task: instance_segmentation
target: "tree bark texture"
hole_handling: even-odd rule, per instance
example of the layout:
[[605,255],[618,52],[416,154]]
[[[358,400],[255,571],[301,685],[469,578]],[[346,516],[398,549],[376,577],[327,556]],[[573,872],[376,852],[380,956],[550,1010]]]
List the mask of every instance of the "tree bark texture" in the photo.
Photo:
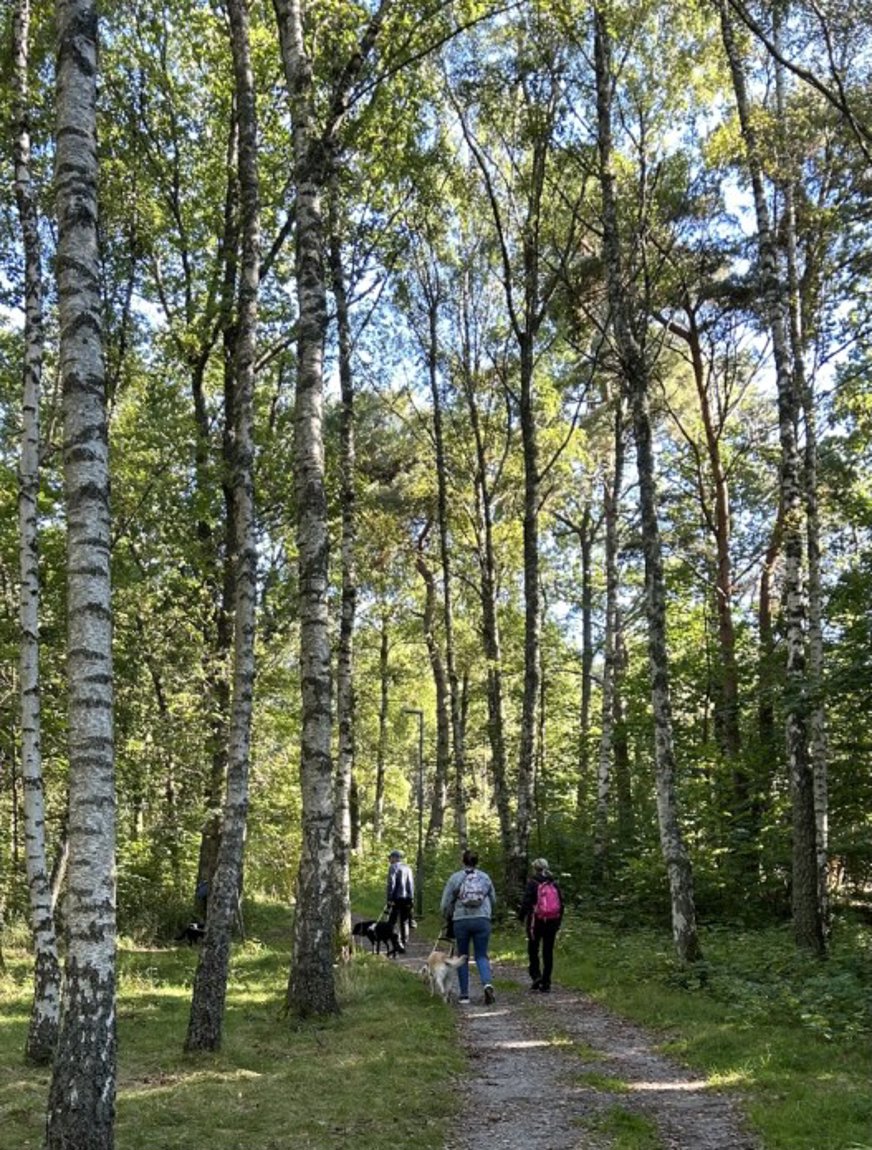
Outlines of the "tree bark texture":
[[645,574],[649,661],[655,732],[655,773],[660,841],[670,886],[673,937],[681,961],[692,962],[702,957],[697,930],[691,864],[683,841],[675,784],[675,766],[666,629],[666,598],[656,500],[656,487],[649,401],[650,374],[646,358],[633,327],[628,286],[624,281],[612,151],[612,76],[610,35],[603,10],[594,8],[594,38],[600,171],[603,219],[603,248],[609,305],[617,349],[630,399],[636,448],[636,461],[639,480]]
[[32,185],[28,79],[30,12],[29,0],[18,0],[13,15],[13,42],[16,134],[14,144],[15,191],[22,234],[25,264],[24,335],[21,454],[19,467],[20,595],[20,645],[21,773],[23,791],[25,855],[34,950],[34,994],[25,1049],[26,1060],[37,1065],[51,1062],[58,1033],[61,975],[46,859],[44,797],[42,765],[39,659],[39,607],[40,599],[38,498],[39,488],[39,411],[43,358],[43,305],[42,268],[37,209]]
[[777,387],[781,455],[780,486],[784,528],[784,600],[787,641],[786,738],[793,818],[792,910],[797,945],[816,954],[824,954],[825,947],[818,872],[814,784],[808,748],[808,692],[806,654],[807,599],[803,579],[803,535],[805,529],[801,461],[797,433],[799,403],[791,360],[788,332],[789,306],[779,272],[777,252],[763,180],[763,155],[753,120],[743,61],[726,5],[720,4],[722,37],[730,69],[752,187],[756,218],[762,299],[771,336]]
[[56,197],[58,228],[57,268],[64,426],[64,487],[67,511],[69,750],[69,798],[68,935],[59,1033],[48,1100],[46,1143],[48,1150],[110,1150],[114,1144],[116,1076],[116,1020],[115,801],[108,445],[98,232],[96,102],[98,19],[93,0],[59,0],[56,9],[58,47],[57,78]]
[[[802,283],[812,277],[801,274],[798,250],[795,163],[784,67],[779,60],[775,66],[778,115],[783,154],[781,167],[785,174],[782,182],[783,218],[780,230],[787,267],[789,313],[789,336],[796,392],[802,410],[805,433],[803,469],[808,575],[808,655],[809,695],[808,736],[813,785],[817,850],[818,896],[824,938],[829,937],[830,919],[828,879],[828,734],[823,692],[824,674],[823,603],[818,495],[817,418],[813,379],[806,372],[809,324],[803,321],[806,310]],[[779,45],[782,13],[777,7],[773,10],[775,43]],[[811,255],[809,260],[816,276],[822,275]]]
[[296,194],[296,270],[299,319],[295,422],[295,478],[299,575],[300,669],[302,699],[300,765],[302,804],[302,841],[288,997],[289,1010],[301,1016],[338,1012],[333,964],[333,907],[332,890],[335,818],[331,737],[332,719],[331,655],[328,608],[329,579],[328,532],[323,430],[324,351],[327,317],[322,197],[329,184],[329,142],[322,137],[315,122],[312,64],[306,53],[303,34],[304,6],[301,0],[276,0],[282,55],[291,108],[293,144],[293,178]]
[[337,662],[337,708],[338,740],[336,774],[336,798],[335,874],[334,885],[338,930],[345,946],[351,946],[350,860],[352,835],[351,814],[351,795],[354,772],[355,742],[354,634],[357,598],[354,391],[351,357],[351,328],[337,213],[336,194],[334,182],[330,235],[330,270],[336,314],[341,402],[340,421],[341,600]]
[[219,1049],[221,1043],[232,930],[240,894],[248,803],[252,713],[255,672],[256,574],[257,563],[253,490],[253,408],[259,275],[259,191],[256,99],[250,53],[248,11],[244,0],[228,0],[239,137],[238,171],[240,194],[242,251],[235,347],[232,442],[231,446],[234,538],[233,543],[234,599],[233,684],[230,717],[227,786],[218,859],[209,895],[205,934],[196,971],[185,1048],[190,1051]]

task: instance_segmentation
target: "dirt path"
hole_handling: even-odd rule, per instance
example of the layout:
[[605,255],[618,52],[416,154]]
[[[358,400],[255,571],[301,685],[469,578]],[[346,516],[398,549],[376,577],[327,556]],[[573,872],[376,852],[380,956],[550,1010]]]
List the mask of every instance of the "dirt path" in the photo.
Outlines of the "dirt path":
[[[455,1007],[459,1036],[468,1056],[470,1072],[460,1091],[462,1102],[455,1127],[443,1150],[466,1150],[473,1145],[495,1150],[609,1150],[618,1131],[649,1132],[645,1145],[657,1150],[757,1150],[759,1143],[748,1133],[734,1100],[710,1089],[705,1082],[655,1052],[655,1040],[635,1025],[613,1015],[582,994],[555,986],[549,995],[530,993],[525,971],[500,964],[493,971],[498,1001],[486,1008],[476,972],[471,970],[471,1005]],[[414,940],[401,962],[416,973],[430,946]]]

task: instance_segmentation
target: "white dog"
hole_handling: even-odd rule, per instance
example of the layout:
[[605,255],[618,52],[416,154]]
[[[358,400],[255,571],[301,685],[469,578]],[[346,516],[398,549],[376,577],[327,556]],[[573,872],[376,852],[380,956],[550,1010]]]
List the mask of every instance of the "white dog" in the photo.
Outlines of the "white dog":
[[430,985],[431,995],[439,994],[445,1003],[459,996],[459,986],[457,974],[458,969],[467,961],[467,954],[452,958],[435,951],[427,959],[425,964],[421,969],[421,974],[427,976]]

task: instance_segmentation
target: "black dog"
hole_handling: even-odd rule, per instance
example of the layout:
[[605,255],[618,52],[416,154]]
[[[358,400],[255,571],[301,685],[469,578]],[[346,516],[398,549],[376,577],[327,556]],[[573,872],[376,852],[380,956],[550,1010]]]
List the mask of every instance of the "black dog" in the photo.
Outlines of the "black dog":
[[361,939],[365,937],[369,939],[374,948],[374,941],[370,933],[376,925],[376,920],[362,920],[353,924],[352,931],[352,936]]
[[186,941],[189,946],[193,946],[202,941],[205,935],[205,925],[197,921],[192,921],[183,927],[181,931],[175,938],[176,942]]
[[379,921],[374,923],[366,933],[374,947],[376,953],[380,953],[382,944],[384,944],[387,956],[392,959],[399,953],[405,953],[405,947],[401,941],[399,935],[394,926],[385,921]]
[[361,938],[365,937],[370,941],[372,951],[379,954],[383,943],[388,957],[395,957],[397,953],[404,953],[405,949],[395,928],[386,921],[364,920],[352,925],[352,935]]

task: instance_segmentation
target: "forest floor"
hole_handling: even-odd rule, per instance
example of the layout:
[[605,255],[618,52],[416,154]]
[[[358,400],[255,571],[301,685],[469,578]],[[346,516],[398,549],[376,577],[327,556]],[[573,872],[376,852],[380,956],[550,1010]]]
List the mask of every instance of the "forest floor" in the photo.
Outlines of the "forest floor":
[[[458,1110],[443,1150],[464,1150],[473,1145],[495,1150],[606,1150],[617,1145],[659,1150],[757,1150],[759,1143],[747,1127],[736,1101],[657,1052],[657,1038],[606,1010],[584,994],[554,985],[548,995],[531,992],[526,970],[497,963],[492,970],[497,1002],[486,1007],[476,970],[470,970],[470,1005],[455,1005],[458,1038],[468,1058],[469,1075],[458,1084]],[[432,947],[428,941],[413,939],[399,963],[416,973]]]

